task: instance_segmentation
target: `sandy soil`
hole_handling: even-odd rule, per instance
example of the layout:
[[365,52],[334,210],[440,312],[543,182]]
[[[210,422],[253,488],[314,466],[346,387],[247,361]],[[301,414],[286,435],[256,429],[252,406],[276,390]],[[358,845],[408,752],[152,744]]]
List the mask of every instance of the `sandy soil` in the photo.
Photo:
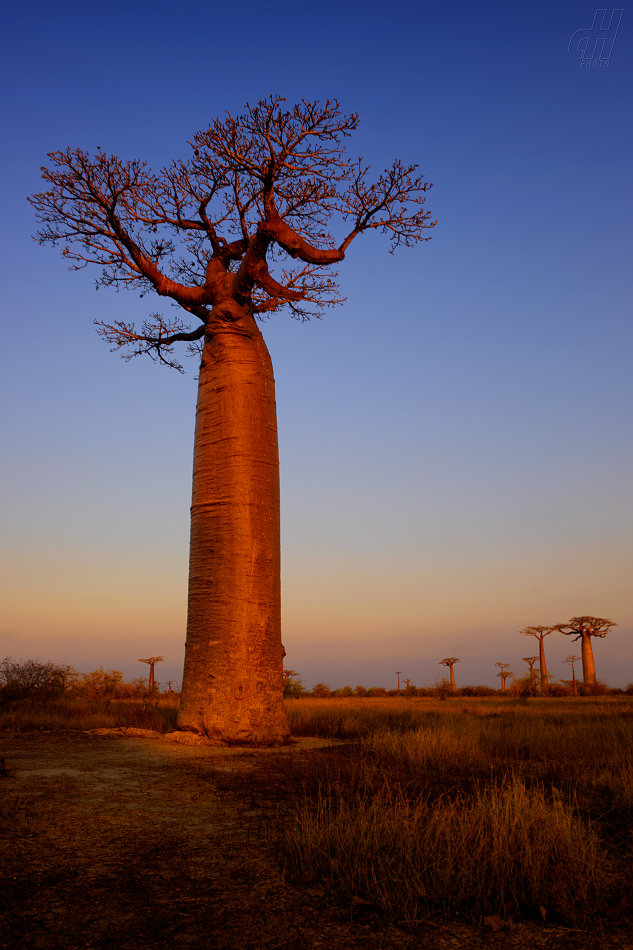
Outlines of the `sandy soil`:
[[[2,836],[0,902],[0,948],[137,949],[184,947],[224,950],[354,948],[466,950],[494,945],[509,948],[633,949],[633,937],[621,920],[594,932],[575,931],[524,921],[496,933],[481,927],[427,925],[413,935],[385,925],[374,908],[345,905],[320,882],[297,883],[284,878],[276,855],[268,849],[260,832],[262,816],[238,796],[218,789],[211,780],[200,781],[200,770],[250,769],[259,753],[179,744],[172,738],[64,733],[21,736],[1,741],[0,756],[4,756],[7,775],[0,778],[0,829]],[[287,755],[319,746],[318,740],[302,740],[289,748]]]

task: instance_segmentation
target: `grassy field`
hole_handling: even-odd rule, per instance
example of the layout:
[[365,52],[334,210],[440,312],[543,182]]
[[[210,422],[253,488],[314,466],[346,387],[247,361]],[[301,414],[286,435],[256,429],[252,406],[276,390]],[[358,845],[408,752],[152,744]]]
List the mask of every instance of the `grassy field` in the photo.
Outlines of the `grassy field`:
[[430,913],[449,916],[508,915],[519,909],[569,922],[598,913],[630,913],[633,846],[633,701],[629,698],[517,700],[432,699],[297,700],[287,704],[293,735],[326,737],[344,742],[320,753],[278,763],[279,776],[268,777],[285,790],[286,802],[280,833],[280,849],[289,872],[298,876],[310,874],[381,908],[393,919],[410,925]]
[[[486,917],[528,916],[573,927],[592,919],[633,918],[633,697],[522,700],[494,697],[489,699],[457,698],[297,699],[286,703],[293,736],[330,740],[325,746],[307,751],[253,752],[230,768],[197,765],[199,781],[244,802],[253,815],[253,834],[274,851],[289,880],[309,882],[358,907],[372,908],[398,926],[415,927],[421,920],[448,919],[475,922]],[[177,696],[154,702],[67,703],[8,704],[0,710],[0,731],[13,736],[35,731],[134,726],[165,732],[175,728]]]
[[179,699],[178,694],[162,694],[158,700],[140,700],[110,699],[90,701],[64,698],[56,700],[34,701],[25,700],[8,702],[0,706],[0,734],[18,735],[35,731],[74,730],[86,730],[100,728],[134,727],[166,732],[175,730]]

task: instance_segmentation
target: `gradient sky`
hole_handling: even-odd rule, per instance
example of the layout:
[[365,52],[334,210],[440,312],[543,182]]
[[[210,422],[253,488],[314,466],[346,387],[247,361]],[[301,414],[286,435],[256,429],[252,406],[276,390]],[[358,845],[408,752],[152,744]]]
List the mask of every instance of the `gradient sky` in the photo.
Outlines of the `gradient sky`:
[[[608,65],[586,69],[568,51],[571,35],[592,25],[596,7],[581,2],[464,4],[323,2],[318,5],[192,2],[87,4],[62,1],[8,7],[2,24],[2,109],[2,458],[0,655],[62,659],[85,671],[101,665],[144,676],[137,657],[164,653],[156,678],[180,680],[184,641],[195,368],[188,360],[184,377],[141,358],[125,364],[96,336],[93,319],[142,320],[155,306],[134,293],[94,290],[94,273],[69,274],[58,250],[36,246],[28,194],[42,189],[39,171],[48,151],[73,146],[145,159],[154,168],[189,153],[188,140],[215,117],[275,92],[294,100],[337,97],[345,111],[359,111],[362,125],[348,146],[379,171],[397,158],[416,162],[433,186],[425,206],[439,219],[431,241],[389,256],[387,239],[371,234],[355,240],[339,273],[347,304],[304,326],[281,312],[262,327],[276,368],[282,491],[283,633],[288,665],[307,683],[395,685],[395,670],[426,686],[447,654],[461,657],[457,682],[497,684],[495,661],[509,662],[517,674],[538,645],[517,635],[522,626],[552,624],[586,612],[618,622],[608,639],[595,644],[597,675],[618,686],[633,681],[632,544],[631,117],[633,19],[626,8]],[[556,633],[545,641],[549,666],[560,678],[570,675],[562,660],[580,645]]]

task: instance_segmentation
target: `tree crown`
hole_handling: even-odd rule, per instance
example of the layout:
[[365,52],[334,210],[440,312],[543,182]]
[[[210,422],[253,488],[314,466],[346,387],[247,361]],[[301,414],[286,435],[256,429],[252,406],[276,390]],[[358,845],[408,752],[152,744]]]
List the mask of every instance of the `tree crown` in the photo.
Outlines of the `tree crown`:
[[[41,243],[60,243],[73,271],[94,263],[102,268],[96,286],[123,286],[167,297],[202,323],[192,328],[188,322],[153,313],[138,331],[132,323],[97,324],[100,334],[127,358],[143,352],[181,370],[173,355],[173,343],[186,340],[194,350],[206,327],[237,320],[244,307],[259,315],[288,306],[295,317],[305,319],[340,301],[335,272],[325,270],[340,261],[356,235],[375,228],[390,236],[392,250],[424,240],[423,231],[434,226],[423,207],[429,184],[417,173],[417,166],[396,162],[371,182],[367,164],[346,157],[345,140],[358,126],[358,115],[342,115],[337,101],[299,103],[285,110],[283,97],[270,96],[238,115],[214,120],[206,130],[194,134],[191,158],[177,161],[155,174],[140,160],[125,161],[98,148],[94,157],[79,149],[49,152],[50,166],[41,168],[49,189],[29,198],[41,226],[36,239]],[[342,233],[336,239],[328,229],[335,218]]]
[[577,617],[573,617],[568,623],[558,624],[553,628],[566,635],[575,635],[574,640],[580,639],[583,635],[595,636],[603,638],[609,633],[610,628],[618,624],[606,618],[599,618],[587,615]]
[[538,639],[542,641],[544,637],[551,633],[557,627],[535,626],[529,626],[522,629],[520,632],[523,635],[536,637]]

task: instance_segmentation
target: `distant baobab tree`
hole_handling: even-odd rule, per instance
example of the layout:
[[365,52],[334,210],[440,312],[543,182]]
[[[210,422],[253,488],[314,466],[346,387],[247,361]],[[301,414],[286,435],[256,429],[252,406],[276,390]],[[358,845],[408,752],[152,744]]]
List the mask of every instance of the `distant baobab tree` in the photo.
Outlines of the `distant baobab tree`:
[[504,692],[506,689],[506,680],[507,676],[513,676],[512,672],[508,669],[511,664],[507,663],[503,663],[497,662],[495,665],[500,668],[500,672],[496,675],[501,677],[501,687]]
[[573,636],[575,640],[581,639],[581,651],[582,657],[583,679],[585,685],[595,685],[596,677],[591,638],[596,637],[604,638],[616,623],[608,619],[584,615],[577,617],[573,617],[568,623],[558,624],[553,628],[569,636]]
[[164,657],[160,656],[143,659],[139,659],[138,661],[148,664],[150,666],[149,677],[149,681],[148,688],[150,692],[154,691],[156,684],[155,685],[154,671],[155,665],[159,662],[163,661]]
[[455,684],[454,670],[453,668],[455,664],[460,662],[459,658],[453,657],[449,657],[439,661],[439,665],[442,665],[450,668],[450,678],[451,688],[454,692],[456,687]]
[[398,695],[400,692],[400,676],[402,671],[396,671],[396,674],[398,678],[397,683],[397,687]]
[[548,677],[543,643],[544,637],[550,634],[556,628],[543,626],[529,626],[520,631],[521,635],[532,636],[539,640],[540,681],[542,687],[547,687],[548,683]]
[[575,662],[582,658],[578,656],[574,655],[569,655],[563,662],[571,664],[572,668],[573,695],[576,696],[577,692],[577,687],[575,675],[575,668],[574,666]]
[[372,179],[367,163],[347,155],[345,142],[358,125],[357,114],[344,115],[337,101],[305,101],[288,106],[282,96],[268,96],[237,114],[218,118],[191,138],[191,154],[154,173],[142,160],[124,160],[99,148],[93,156],[79,148],[52,151],[42,172],[45,190],[29,198],[41,227],[36,237],[41,244],[59,245],[72,270],[98,267],[97,286],[129,289],[167,301],[176,311],[144,314],[140,327],[117,312],[97,325],[99,335],[126,359],[143,354],[167,366],[182,370],[173,350],[181,342],[199,360],[192,489],[187,629],[178,728],[207,736],[214,744],[273,744],[285,741],[290,731],[283,701],[281,617],[279,459],[273,365],[257,321],[283,308],[299,321],[322,315],[324,309],[342,302],[334,268],[345,259],[354,240],[364,232],[387,235],[393,251],[428,239],[423,232],[435,224],[423,206],[429,185],[414,165],[397,161]]
[[166,682],[166,685],[168,686],[168,690],[171,694],[172,690],[172,686],[178,686],[178,682],[170,680]]
[[524,662],[528,663],[530,672],[531,689],[534,694],[536,688],[536,678],[535,674],[534,667],[535,662],[540,658],[536,656],[534,657],[523,658]]
[[291,678],[300,675],[296,671],[283,669],[283,677],[284,687],[288,683]]

